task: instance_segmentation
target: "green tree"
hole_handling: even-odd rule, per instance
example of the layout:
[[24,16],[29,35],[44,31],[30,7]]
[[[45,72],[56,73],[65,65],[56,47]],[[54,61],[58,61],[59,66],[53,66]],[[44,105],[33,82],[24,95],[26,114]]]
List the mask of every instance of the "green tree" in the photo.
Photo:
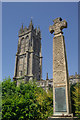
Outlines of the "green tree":
[[75,115],[79,117],[80,117],[80,83],[77,83],[76,86],[75,84],[72,92],[73,96],[72,98],[74,102],[75,111]]
[[75,91],[75,87],[74,89],[75,85],[76,84],[72,85],[70,88],[71,94],[71,106],[73,115],[75,116],[75,108],[76,110],[74,103],[75,105],[75,102],[73,98],[74,98],[74,94],[73,91]]
[[10,78],[7,79],[5,79],[2,83],[2,109],[3,107],[2,112],[2,120],[46,120],[48,116],[50,116],[51,115],[53,110],[52,111],[53,107],[52,94],[49,90],[47,94],[41,87],[36,87],[38,86],[34,83],[20,84],[21,85],[17,87],[15,84],[15,82],[12,82]]

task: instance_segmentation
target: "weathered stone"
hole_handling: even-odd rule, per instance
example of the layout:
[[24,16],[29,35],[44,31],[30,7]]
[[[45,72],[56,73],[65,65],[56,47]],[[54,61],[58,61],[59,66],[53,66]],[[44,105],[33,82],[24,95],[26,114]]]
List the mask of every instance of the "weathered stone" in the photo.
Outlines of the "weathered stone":
[[72,117],[63,117],[65,118],[61,117],[57,117],[59,118],[51,117],[53,118],[48,118],[48,120],[80,120],[80,118],[74,117],[70,118]]
[[41,47],[41,34],[40,29],[39,29],[35,31],[34,26],[33,28],[32,19],[28,28],[25,27],[23,30],[23,24],[19,32],[19,36],[18,47],[16,55],[15,70],[13,79],[17,81],[18,85],[20,81],[18,80],[21,78],[24,78],[21,81],[26,81],[24,82],[34,79],[40,80],[42,76],[42,62]]
[[65,115],[63,116],[69,115],[71,114],[72,116],[71,111],[70,97],[69,84],[68,74],[67,61],[66,54],[65,43],[64,38],[62,34],[62,29],[67,27],[67,22],[65,20],[61,21],[62,19],[60,18],[56,18],[58,19],[52,20],[54,21],[54,25],[49,27],[49,30],[52,34],[54,31],[53,46],[53,95],[54,109],[53,107],[54,111],[53,115],[57,115],[55,116],[61,115],[59,116]]
[[52,34],[54,31],[54,35],[61,33],[62,33],[62,29],[67,27],[67,22],[65,20],[61,21],[63,20],[59,17],[60,18],[56,18],[54,21],[53,19],[54,25],[49,27],[49,30]]

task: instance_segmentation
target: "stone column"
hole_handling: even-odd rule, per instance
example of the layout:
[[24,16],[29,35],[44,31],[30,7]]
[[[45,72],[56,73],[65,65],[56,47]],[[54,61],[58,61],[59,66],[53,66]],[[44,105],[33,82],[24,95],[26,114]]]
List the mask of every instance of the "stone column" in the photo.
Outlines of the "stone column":
[[64,37],[62,31],[62,29],[67,27],[67,23],[64,19],[63,22],[61,18],[56,18],[54,21],[53,19],[54,25],[49,27],[50,34],[51,33],[55,32],[54,33],[53,44],[53,106],[54,104],[53,109],[53,116],[71,116],[73,115],[69,112],[71,111],[70,108],[71,108],[70,105],[70,101],[69,103],[70,97],[69,85],[68,74],[67,62],[66,53],[65,44]]
[[20,43],[21,41],[19,37],[18,43],[17,54],[16,52],[15,64],[14,76],[13,79],[17,76],[17,72],[18,60],[18,55],[20,48]]
[[43,59],[42,54],[42,50],[40,45],[40,81],[42,78],[42,57]]
[[15,68],[14,73],[14,77],[16,77],[17,69],[17,64],[18,56],[16,54],[15,63]]
[[31,52],[30,55],[30,62],[31,60],[30,65],[30,75],[32,75],[33,65],[33,52]]
[[30,66],[29,70],[30,68],[29,75],[29,81],[32,81],[33,77],[33,50],[30,54],[30,61],[29,62]]
[[27,50],[26,55],[26,75],[28,75],[28,54],[29,54]]

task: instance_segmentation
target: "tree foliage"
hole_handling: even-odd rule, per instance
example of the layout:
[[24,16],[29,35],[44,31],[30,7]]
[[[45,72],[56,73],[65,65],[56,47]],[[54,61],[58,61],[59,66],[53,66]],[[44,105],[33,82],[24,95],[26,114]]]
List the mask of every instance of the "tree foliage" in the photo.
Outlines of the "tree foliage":
[[76,116],[80,117],[80,83],[77,83],[77,84],[73,86],[72,93],[72,98],[74,111]]
[[17,87],[15,84],[15,82],[11,82],[11,79],[9,78],[7,79],[5,79],[2,83],[2,120],[46,120],[48,116],[51,116],[53,112],[53,99],[52,92],[48,91],[47,94],[42,88],[38,87],[37,86],[35,83],[19,84],[21,85]]
[[73,91],[75,91],[75,87],[74,89],[75,85],[76,84],[72,85],[70,88],[71,94],[71,106],[73,115],[75,116],[75,102],[73,98],[74,98],[74,94]]

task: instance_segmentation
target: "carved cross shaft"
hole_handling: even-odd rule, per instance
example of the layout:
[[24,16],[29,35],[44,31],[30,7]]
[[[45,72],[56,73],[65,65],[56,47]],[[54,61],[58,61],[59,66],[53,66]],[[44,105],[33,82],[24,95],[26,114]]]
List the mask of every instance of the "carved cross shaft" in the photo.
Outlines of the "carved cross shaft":
[[51,34],[54,32],[54,35],[61,33],[62,33],[62,29],[65,28],[67,28],[67,22],[65,20],[61,21],[63,20],[59,17],[60,18],[55,18],[57,19],[53,20],[54,24],[53,25],[49,27],[49,30]]

